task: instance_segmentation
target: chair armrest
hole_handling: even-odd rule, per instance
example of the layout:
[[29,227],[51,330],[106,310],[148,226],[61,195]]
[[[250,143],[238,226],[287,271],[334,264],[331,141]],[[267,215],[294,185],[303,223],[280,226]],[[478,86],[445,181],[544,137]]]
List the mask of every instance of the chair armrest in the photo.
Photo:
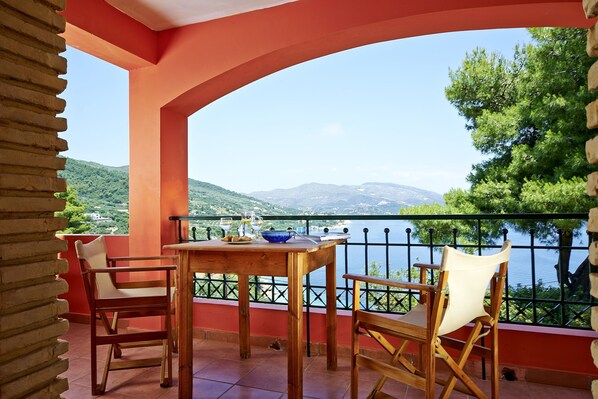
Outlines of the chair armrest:
[[[143,281],[137,281],[115,282],[114,284],[116,288],[121,289],[143,288],[156,287],[166,287],[166,280],[145,280]],[[174,285],[170,285],[173,290],[176,289]]]
[[86,272],[91,273],[109,273],[132,272],[141,272],[164,271],[169,271],[178,269],[175,265],[161,265],[159,266],[154,266],[132,267],[129,266],[125,267],[119,267],[99,268],[95,268],[86,270]]
[[177,255],[159,255],[155,256],[123,256],[111,257],[107,257],[107,261],[113,263],[117,262],[130,261],[146,261],[150,260],[173,259],[177,259],[180,257]]
[[344,274],[343,278],[352,280],[381,285],[389,286],[397,288],[407,289],[428,291],[432,291],[436,288],[434,285],[422,284],[418,283],[401,281],[369,276],[361,275],[348,274]]
[[430,264],[417,263],[413,264],[413,267],[418,267],[418,268],[434,270],[439,270],[440,266],[438,265]]

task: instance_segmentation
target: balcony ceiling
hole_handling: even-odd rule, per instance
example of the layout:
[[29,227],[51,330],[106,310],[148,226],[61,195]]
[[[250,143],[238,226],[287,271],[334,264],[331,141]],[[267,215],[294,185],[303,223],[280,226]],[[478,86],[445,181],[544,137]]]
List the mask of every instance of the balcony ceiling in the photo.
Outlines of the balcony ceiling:
[[159,31],[233,15],[276,6],[297,0],[181,0],[105,0],[112,6],[155,31]]

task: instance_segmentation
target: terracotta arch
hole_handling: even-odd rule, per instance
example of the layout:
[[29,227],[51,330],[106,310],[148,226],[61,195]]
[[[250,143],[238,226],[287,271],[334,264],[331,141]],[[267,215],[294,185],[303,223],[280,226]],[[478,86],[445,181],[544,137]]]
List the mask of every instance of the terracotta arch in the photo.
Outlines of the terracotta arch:
[[366,0],[302,0],[271,8],[160,32],[153,32],[100,0],[69,2],[66,13],[67,23],[66,43],[130,70],[130,252],[160,252],[161,245],[174,241],[174,226],[167,220],[169,215],[188,213],[187,170],[187,117],[209,103],[255,80],[298,63],[358,46],[395,39],[442,32],[482,29],[540,26],[589,27],[592,21],[587,21],[579,0],[420,0],[381,0],[374,2]]

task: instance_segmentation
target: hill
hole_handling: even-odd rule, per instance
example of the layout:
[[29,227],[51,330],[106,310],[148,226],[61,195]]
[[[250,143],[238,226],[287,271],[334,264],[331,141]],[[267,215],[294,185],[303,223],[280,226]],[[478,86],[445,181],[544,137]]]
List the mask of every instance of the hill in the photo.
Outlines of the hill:
[[[78,192],[79,200],[86,204],[87,212],[92,219],[92,233],[103,234],[115,233],[120,234],[128,234],[128,196],[129,190],[128,167],[111,167],[92,162],[77,160],[68,157],[65,170],[58,173],[60,177],[66,178],[68,185],[72,187]],[[291,209],[268,203],[246,195],[237,193],[209,183],[189,179],[189,215],[210,216],[224,214],[238,215],[244,210],[254,210],[259,213],[273,215],[290,215],[299,213],[296,209]]]
[[[401,207],[425,203],[442,202],[442,196],[436,193],[408,186],[386,183],[366,183],[356,186],[311,183],[288,189],[255,192],[248,195],[238,193],[210,183],[189,179],[189,214],[193,216],[238,215],[244,210],[253,210],[262,215],[337,214],[396,214]],[[128,233],[128,196],[129,190],[128,167],[111,167],[92,162],[78,160],[67,158],[66,168],[58,174],[67,179],[67,184],[78,192],[79,200],[86,205],[86,210],[93,222],[91,233],[104,234],[113,233],[124,234]]]
[[413,187],[389,183],[366,183],[359,185],[342,185],[311,183],[288,189],[279,189],[268,191],[261,191],[248,193],[253,197],[278,205],[298,209],[304,213],[323,214],[397,214],[402,207],[430,203],[443,203],[442,195]]

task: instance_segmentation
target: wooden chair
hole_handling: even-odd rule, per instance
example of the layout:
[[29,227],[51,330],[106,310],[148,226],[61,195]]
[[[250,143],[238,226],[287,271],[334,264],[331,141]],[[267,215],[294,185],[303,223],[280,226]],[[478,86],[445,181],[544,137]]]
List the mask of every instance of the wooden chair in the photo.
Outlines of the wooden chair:
[[[353,280],[353,316],[351,378],[351,398],[358,398],[358,367],[364,367],[380,372],[382,376],[367,398],[390,397],[381,391],[388,377],[425,391],[425,398],[434,398],[435,383],[444,385],[439,398],[447,398],[454,388],[482,399],[488,397],[463,370],[470,353],[490,358],[491,368],[491,398],[498,398],[498,321],[511,247],[510,241],[506,241],[499,253],[487,256],[478,256],[466,254],[449,247],[444,248],[440,266],[417,264],[421,271],[420,282],[403,282],[374,277],[345,274],[345,278]],[[392,287],[400,289],[420,291],[419,303],[410,311],[403,315],[374,313],[360,309],[360,282]],[[370,336],[390,354],[390,360],[386,363],[359,353],[359,336]],[[472,322],[466,341],[462,341],[444,336]],[[416,343],[419,348],[419,362],[412,363],[405,351],[410,342]],[[438,358],[448,366],[449,375],[447,379],[442,380],[436,376],[436,362]],[[436,284],[426,284],[428,280],[427,273],[433,271],[437,274]],[[396,348],[387,340],[387,336],[399,337],[399,344]],[[457,358],[452,357],[445,348],[460,350]],[[479,340],[489,335],[489,347],[480,345]],[[490,293],[489,305],[484,303],[489,286]],[[463,383],[457,386],[457,379]]]
[[[109,371],[135,368],[161,366],[160,385],[166,387],[172,385],[172,365],[173,339],[172,326],[174,290],[176,265],[115,267],[117,262],[145,261],[170,259],[176,261],[178,256],[130,257],[108,258],[104,237],[100,236],[92,242],[85,244],[78,239],[75,244],[91,314],[91,372],[92,394],[96,396],[105,392]],[[142,317],[163,316],[164,320],[162,327],[153,331],[145,331],[128,333],[119,331],[118,324],[121,319]],[[162,354],[158,357],[130,360],[121,359],[123,348],[155,346],[162,345]],[[144,281],[119,282],[117,277],[118,273],[137,273],[140,272],[159,272],[164,278],[160,280]],[[98,345],[109,345],[100,384],[97,384],[97,349]],[[106,330],[106,335],[97,335],[95,321],[98,317]]]

